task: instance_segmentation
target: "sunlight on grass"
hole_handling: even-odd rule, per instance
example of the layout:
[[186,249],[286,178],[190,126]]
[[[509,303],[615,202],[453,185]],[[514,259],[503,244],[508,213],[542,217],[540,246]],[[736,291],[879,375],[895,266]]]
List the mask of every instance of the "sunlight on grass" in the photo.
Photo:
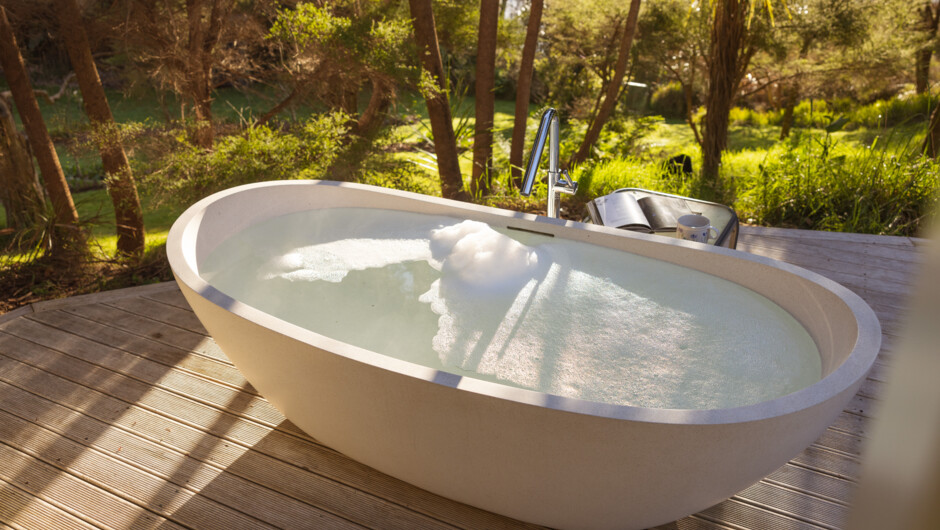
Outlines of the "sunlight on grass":
[[[106,260],[112,259],[116,256],[116,252],[117,235],[95,236],[90,244],[93,252],[98,258]],[[169,230],[147,230],[145,236],[145,254],[165,245]]]

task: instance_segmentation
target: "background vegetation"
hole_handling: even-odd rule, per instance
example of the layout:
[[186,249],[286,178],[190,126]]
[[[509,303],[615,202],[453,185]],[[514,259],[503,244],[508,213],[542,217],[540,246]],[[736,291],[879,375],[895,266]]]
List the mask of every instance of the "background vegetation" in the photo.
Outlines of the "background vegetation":
[[[185,206],[215,191],[246,182],[286,178],[320,178],[355,181],[536,212],[544,210],[544,184],[529,198],[518,196],[511,173],[513,127],[527,131],[527,149],[541,109],[552,106],[562,115],[562,159],[581,184],[578,196],[564,198],[563,215],[581,220],[585,202],[623,187],[648,188],[730,204],[745,222],[773,226],[914,236],[936,208],[940,170],[934,158],[938,100],[931,61],[937,38],[937,6],[931,2],[810,0],[804,2],[655,0],[627,3],[602,0],[463,2],[448,0],[302,2],[266,0],[78,1],[89,46],[114,119],[112,138],[119,138],[141,201],[145,247],[120,252],[113,197],[104,190],[115,182],[99,155],[103,129],[85,114],[88,97],[69,77],[75,66],[55,15],[57,6],[74,0],[4,1],[4,8],[34,89],[56,97],[37,100],[77,210],[77,229],[89,235],[89,251],[64,263],[53,259],[56,228],[64,224],[49,205],[30,227],[15,225],[6,214],[16,207],[5,198],[0,213],[1,289],[9,294],[1,311],[39,298],[170,278],[161,249],[170,223]],[[718,49],[733,50],[732,88],[717,86]],[[737,10],[739,41],[730,42],[719,29],[722,10]],[[420,37],[431,28],[438,43],[440,74],[436,75]],[[668,157],[689,155],[695,170],[690,174],[666,170]],[[537,30],[531,71],[524,64],[526,36]],[[22,121],[8,90],[3,98],[22,132]],[[495,48],[491,70],[485,67],[484,42]],[[495,23],[480,14],[491,3],[499,15]],[[51,178],[40,171],[35,177],[47,191]]]

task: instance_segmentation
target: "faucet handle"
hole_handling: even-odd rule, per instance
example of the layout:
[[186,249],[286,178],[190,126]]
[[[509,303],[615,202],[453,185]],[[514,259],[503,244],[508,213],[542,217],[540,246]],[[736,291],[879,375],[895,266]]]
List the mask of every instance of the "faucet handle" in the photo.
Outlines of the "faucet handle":
[[557,180],[555,181],[554,188],[557,192],[568,194],[576,194],[578,187],[578,182],[572,181],[567,170],[562,168],[557,174]]

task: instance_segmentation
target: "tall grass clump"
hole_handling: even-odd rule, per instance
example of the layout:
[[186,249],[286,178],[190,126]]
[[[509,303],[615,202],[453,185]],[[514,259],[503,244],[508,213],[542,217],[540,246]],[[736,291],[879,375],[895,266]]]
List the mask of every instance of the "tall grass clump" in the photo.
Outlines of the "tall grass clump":
[[889,99],[876,101],[867,105],[847,109],[846,116],[855,124],[869,128],[884,127],[891,127],[908,122],[919,122],[928,120],[931,113],[940,101],[939,95],[926,93],[919,94],[901,95]]
[[918,144],[911,140],[898,149],[880,148],[876,146],[852,148],[840,146],[828,132],[822,137],[795,133],[780,156],[768,157],[751,177],[739,176],[735,208],[741,218],[762,225],[835,231],[893,235],[915,235],[926,217],[935,211],[940,187],[940,164],[919,154]]
[[771,110],[763,112],[744,107],[733,107],[729,114],[729,122],[734,125],[741,126],[748,126],[765,127],[771,125],[779,125],[781,120],[782,111],[776,110]]
[[608,160],[593,166],[583,166],[574,171],[572,177],[579,182],[578,195],[588,200],[611,193],[622,188],[640,188],[687,196],[696,196],[700,182],[697,176],[668,171],[662,163],[646,161],[636,157],[628,157]]

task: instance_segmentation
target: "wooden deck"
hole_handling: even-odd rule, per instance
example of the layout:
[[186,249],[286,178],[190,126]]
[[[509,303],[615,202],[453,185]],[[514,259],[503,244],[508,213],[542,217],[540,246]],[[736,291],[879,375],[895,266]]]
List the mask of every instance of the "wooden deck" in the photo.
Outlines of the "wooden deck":
[[[526,525],[427,493],[352,461],[303,434],[255,392],[206,334],[173,283],[156,285],[36,304],[0,316],[0,527],[27,528],[133,527],[204,528],[518,528]],[[662,528],[840,528],[846,517],[860,465],[859,456],[885,377],[901,322],[907,293],[918,268],[920,241],[907,238],[841,234],[744,227],[737,248],[799,265],[834,279],[862,296],[881,319],[885,344],[870,377],[834,424],[810,447],[764,479],[725,502]]]

